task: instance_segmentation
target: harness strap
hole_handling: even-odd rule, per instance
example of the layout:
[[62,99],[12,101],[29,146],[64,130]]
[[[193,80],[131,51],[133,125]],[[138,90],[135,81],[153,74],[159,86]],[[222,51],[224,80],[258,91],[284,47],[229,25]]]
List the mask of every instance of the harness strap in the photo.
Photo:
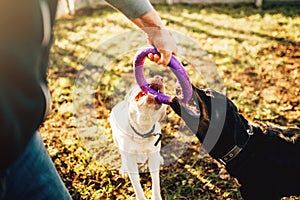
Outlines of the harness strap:
[[244,144],[243,147],[239,147],[238,145],[235,145],[230,151],[220,158],[218,159],[221,163],[225,165],[236,157],[237,157],[237,156],[247,144],[251,136],[254,134],[252,125],[249,124],[249,129],[246,129],[246,130],[248,134],[248,138]]
[[153,136],[154,133],[153,133],[155,129],[155,123],[152,128],[148,133],[144,134],[140,133],[133,127],[131,123],[129,123],[129,124],[131,128],[135,133],[141,137],[145,138],[149,138],[149,137]]
[[152,128],[148,133],[144,134],[140,133],[132,126],[130,122],[129,123],[129,124],[131,128],[134,132],[136,134],[143,138],[148,138],[153,136],[154,137],[158,135],[159,135],[159,137],[155,143],[154,146],[157,146],[162,137],[162,134],[160,133],[154,133],[155,127],[155,123]]

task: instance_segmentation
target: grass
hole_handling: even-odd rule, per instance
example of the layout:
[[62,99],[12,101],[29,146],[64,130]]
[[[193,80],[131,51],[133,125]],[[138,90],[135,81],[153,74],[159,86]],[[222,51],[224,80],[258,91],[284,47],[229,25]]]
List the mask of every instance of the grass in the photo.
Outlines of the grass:
[[[48,78],[49,86],[52,96],[52,111],[40,129],[46,147],[71,194],[74,199],[134,199],[134,191],[128,178],[122,178],[118,171],[119,161],[117,150],[113,146],[110,127],[107,120],[112,106],[121,99],[132,82],[132,60],[133,54],[129,53],[115,59],[110,70],[100,71],[104,66],[93,66],[87,69],[85,64],[88,58],[99,49],[99,45],[125,32],[135,28],[123,15],[109,8],[96,10],[84,10],[73,16],[65,16],[57,20],[54,30],[55,40],[51,52]],[[168,27],[181,33],[197,42],[215,64],[227,94],[237,105],[246,118],[290,126],[300,126],[300,84],[299,80],[300,60],[300,12],[297,7],[287,6],[256,8],[251,4],[215,5],[186,5],[176,4],[172,6],[156,5],[157,10]],[[161,168],[162,199],[241,199],[238,182],[226,172],[220,164],[207,156],[200,156],[199,151],[201,146],[197,140],[191,136],[184,138],[184,134],[189,132],[184,125],[170,109],[163,125],[163,147],[174,141],[178,141],[169,154],[170,164]],[[143,173],[140,178],[147,197],[151,197],[149,173]],[[194,69],[187,64],[192,82],[204,86],[203,80],[195,75]],[[164,75],[168,76],[168,69],[152,67],[148,71],[161,70]],[[118,49],[117,45],[110,50]],[[300,199],[296,197],[289,199]]]

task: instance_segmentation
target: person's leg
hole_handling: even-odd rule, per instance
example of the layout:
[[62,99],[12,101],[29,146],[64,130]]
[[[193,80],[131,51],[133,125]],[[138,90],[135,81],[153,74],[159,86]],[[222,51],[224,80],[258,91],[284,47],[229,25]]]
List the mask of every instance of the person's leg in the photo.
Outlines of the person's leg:
[[48,154],[39,134],[35,133],[25,150],[21,155],[9,168],[4,176],[0,177],[0,200],[66,200],[70,200],[71,197],[57,172],[55,167],[49,155]]

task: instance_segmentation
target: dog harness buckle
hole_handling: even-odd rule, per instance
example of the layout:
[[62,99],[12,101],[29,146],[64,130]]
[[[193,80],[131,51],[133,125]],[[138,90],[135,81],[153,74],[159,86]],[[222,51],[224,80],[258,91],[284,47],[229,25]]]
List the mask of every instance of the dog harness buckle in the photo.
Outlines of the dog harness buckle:
[[246,146],[251,136],[254,134],[252,125],[249,124],[249,129],[246,129],[246,131],[249,137],[248,138],[243,146],[243,147],[240,147],[236,145],[226,154],[221,158],[218,159],[221,163],[225,165],[232,160],[241,152],[243,148],[244,147]]
[[226,155],[219,159],[219,161],[225,165],[230,161],[236,157],[240,152],[243,149],[241,148],[236,145],[226,154]]

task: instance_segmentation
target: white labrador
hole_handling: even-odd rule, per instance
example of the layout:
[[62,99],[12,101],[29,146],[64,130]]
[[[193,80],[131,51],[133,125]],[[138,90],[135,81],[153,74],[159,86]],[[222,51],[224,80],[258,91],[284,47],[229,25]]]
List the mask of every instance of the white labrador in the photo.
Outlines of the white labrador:
[[[110,117],[110,123],[115,144],[118,146],[122,161],[122,165],[121,169],[123,176],[125,172],[127,172],[134,189],[137,200],[146,200],[145,196],[139,180],[139,174],[138,163],[145,163],[147,160],[152,180],[152,200],[161,200],[159,169],[163,159],[160,154],[161,144],[160,140],[161,138],[161,132],[160,121],[166,116],[166,107],[168,106],[156,102],[155,97],[149,94],[144,93],[138,86],[134,86],[126,96],[124,100],[117,104],[112,110]],[[155,76],[154,78],[148,80],[151,87],[156,90],[162,92],[165,90],[163,82],[163,78],[159,76]]]

